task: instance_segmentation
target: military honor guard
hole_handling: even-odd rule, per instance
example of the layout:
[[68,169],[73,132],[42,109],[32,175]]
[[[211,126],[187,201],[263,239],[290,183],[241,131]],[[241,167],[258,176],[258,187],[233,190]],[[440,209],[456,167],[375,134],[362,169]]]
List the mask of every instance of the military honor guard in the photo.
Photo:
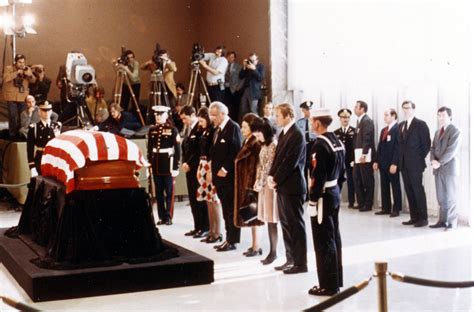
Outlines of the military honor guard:
[[354,152],[354,138],[356,130],[355,128],[349,125],[350,119],[352,113],[350,109],[344,108],[340,110],[339,109],[338,114],[340,121],[341,127],[335,130],[334,133],[340,141],[344,144],[346,153],[345,156],[345,180],[343,176],[339,179],[338,183],[341,193],[342,191],[343,184],[346,180],[347,185],[349,208],[355,208],[355,194],[353,178]]
[[156,125],[149,130],[148,137],[148,159],[152,166],[152,170],[156,196],[159,220],[156,224],[160,225],[164,224],[168,225],[172,224],[174,197],[174,177],[178,176],[178,172],[181,151],[180,146],[181,139],[176,128],[168,120],[170,107],[158,105],[152,107],[155,115]]
[[313,130],[317,133],[318,138],[311,151],[312,172],[311,173],[309,211],[311,218],[313,241],[316,258],[319,286],[315,286],[309,290],[309,294],[319,296],[331,296],[339,292],[339,288],[343,285],[341,242],[338,217],[340,205],[340,193],[337,181],[344,174],[345,158],[344,146],[334,133],[326,131],[333,120],[329,109],[319,108],[311,112]]
[[45,146],[52,139],[59,135],[61,130],[61,123],[52,121],[51,119],[52,111],[52,106],[47,100],[38,105],[39,109],[39,114],[40,120],[37,122],[29,126],[27,137],[27,154],[29,165],[31,172],[31,177],[34,177],[41,173],[41,160]]
[[305,139],[306,145],[306,161],[304,170],[304,174],[307,186],[309,185],[308,181],[310,174],[310,159],[309,155],[311,150],[311,148],[316,139],[316,135],[312,131],[310,123],[310,112],[313,105],[313,101],[306,101],[300,104],[300,108],[304,116],[296,121],[297,126],[303,131]]

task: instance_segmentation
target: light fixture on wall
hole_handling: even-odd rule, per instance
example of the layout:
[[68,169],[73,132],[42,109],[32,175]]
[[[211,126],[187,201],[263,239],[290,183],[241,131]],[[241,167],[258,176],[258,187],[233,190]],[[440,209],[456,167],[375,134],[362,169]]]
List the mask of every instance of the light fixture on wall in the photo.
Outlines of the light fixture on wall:
[[5,36],[11,36],[12,40],[12,59],[14,59],[16,52],[16,38],[24,38],[28,34],[37,34],[36,30],[33,28],[34,20],[33,16],[28,14],[23,15],[18,18],[16,11],[16,4],[31,4],[33,0],[0,0],[0,7],[6,7],[6,10],[3,16],[0,17],[0,24],[3,30]]

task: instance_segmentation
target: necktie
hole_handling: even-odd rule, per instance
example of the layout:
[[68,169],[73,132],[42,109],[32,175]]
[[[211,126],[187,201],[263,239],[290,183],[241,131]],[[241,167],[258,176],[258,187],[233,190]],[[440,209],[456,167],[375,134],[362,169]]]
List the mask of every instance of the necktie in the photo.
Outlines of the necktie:
[[408,128],[408,121],[406,121],[404,125],[403,132],[403,133],[407,133],[406,132]]
[[388,133],[388,127],[389,126],[385,127],[382,135],[382,141],[386,141],[386,140]]
[[221,131],[221,129],[222,128],[218,127],[214,134],[213,143],[214,144],[215,144],[219,135]]
[[279,136],[278,141],[279,141],[283,138],[284,134],[284,131],[283,128]]
[[440,134],[439,133],[439,138],[440,138],[444,135],[445,129],[444,131],[444,127],[441,127]]

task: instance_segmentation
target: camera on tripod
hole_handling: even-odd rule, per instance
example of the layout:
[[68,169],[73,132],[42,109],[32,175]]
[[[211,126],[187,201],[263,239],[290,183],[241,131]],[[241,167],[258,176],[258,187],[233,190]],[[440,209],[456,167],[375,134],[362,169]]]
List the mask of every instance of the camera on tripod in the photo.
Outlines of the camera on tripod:
[[120,64],[126,66],[130,65],[129,64],[128,54],[130,54],[128,50],[127,51],[123,45],[121,48],[121,55],[117,58],[115,60],[115,64],[116,66]]
[[202,46],[200,44],[196,43],[194,43],[192,49],[192,53],[191,57],[192,63],[195,63],[200,61],[205,58],[204,50]]
[[89,84],[95,84],[95,69],[91,65],[87,64],[87,60],[82,53],[70,52],[72,53],[68,53],[66,61],[66,76],[68,80],[72,85],[72,90],[85,90]]

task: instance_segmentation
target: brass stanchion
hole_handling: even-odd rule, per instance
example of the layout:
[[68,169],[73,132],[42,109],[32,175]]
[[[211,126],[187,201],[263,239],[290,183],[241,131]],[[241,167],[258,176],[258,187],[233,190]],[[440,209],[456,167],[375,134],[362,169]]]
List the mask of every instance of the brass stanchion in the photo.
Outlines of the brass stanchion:
[[388,310],[387,299],[387,286],[386,282],[387,270],[388,266],[387,262],[376,262],[375,265],[375,269],[376,275],[378,279],[378,300],[379,312],[387,312]]

